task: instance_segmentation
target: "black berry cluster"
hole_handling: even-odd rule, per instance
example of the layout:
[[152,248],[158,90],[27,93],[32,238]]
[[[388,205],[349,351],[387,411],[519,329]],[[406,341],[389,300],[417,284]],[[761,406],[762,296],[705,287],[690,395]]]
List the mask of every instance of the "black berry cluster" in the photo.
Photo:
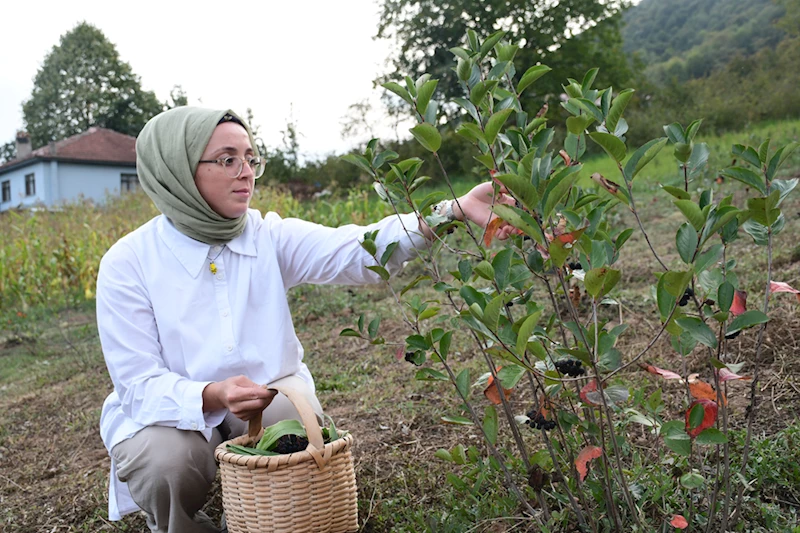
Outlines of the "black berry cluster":
[[583,270],[582,264],[579,262],[570,262],[568,265],[569,269],[574,271],[575,270]]
[[572,377],[577,377],[585,374],[586,372],[582,365],[582,361],[571,359],[565,359],[554,362],[554,365],[560,373]]
[[288,454],[303,451],[308,447],[308,439],[291,434],[284,435],[277,440],[274,449],[275,452],[281,454]]
[[679,306],[685,306],[689,303],[690,299],[694,296],[694,292],[692,288],[687,288],[684,293],[680,301],[679,302]]
[[556,426],[556,422],[548,420],[538,411],[533,410],[527,413],[529,419],[527,423],[530,427],[536,429],[545,430],[545,431],[554,429]]

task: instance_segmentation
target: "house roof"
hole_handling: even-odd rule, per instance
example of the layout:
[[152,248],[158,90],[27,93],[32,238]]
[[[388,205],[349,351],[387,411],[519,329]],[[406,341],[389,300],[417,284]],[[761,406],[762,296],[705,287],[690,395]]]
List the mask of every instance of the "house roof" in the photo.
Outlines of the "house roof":
[[137,138],[108,129],[99,127],[91,127],[87,131],[33,150],[27,157],[12,160],[0,166],[0,173],[41,160],[89,163],[114,163],[135,166],[136,162],[135,143]]

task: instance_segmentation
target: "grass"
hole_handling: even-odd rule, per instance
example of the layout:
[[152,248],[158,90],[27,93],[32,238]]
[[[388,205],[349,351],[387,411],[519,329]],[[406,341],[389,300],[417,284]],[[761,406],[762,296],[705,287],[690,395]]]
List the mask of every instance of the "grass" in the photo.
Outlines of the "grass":
[[[23,532],[56,531],[143,531],[145,522],[137,514],[113,524],[106,521],[106,485],[109,462],[97,431],[101,403],[111,388],[97,337],[93,303],[85,298],[81,273],[70,282],[70,271],[50,266],[36,254],[58,248],[65,234],[88,261],[117,237],[153,215],[152,208],[137,195],[103,210],[74,209],[35,220],[24,214],[7,217],[17,229],[0,235],[0,250],[5,261],[3,324],[0,337],[0,530]],[[317,381],[319,399],[338,427],[352,431],[356,438],[355,450],[361,531],[539,531],[521,517],[516,501],[495,481],[499,476],[492,466],[455,465],[433,458],[437,449],[462,445],[484,449],[476,431],[440,423],[441,416],[461,413],[448,385],[414,380],[417,368],[396,357],[397,344],[374,347],[362,340],[338,337],[339,330],[353,325],[360,313],[382,318],[381,333],[389,343],[400,343],[409,332],[399,318],[392,293],[384,287],[298,287],[288,294],[297,332],[305,349],[305,359]],[[798,526],[800,472],[796,461],[800,408],[796,333],[800,328],[796,302],[790,298],[774,298],[774,320],[768,331],[762,364],[762,403],[747,481],[747,513],[737,527],[749,531],[790,531]],[[622,257],[623,280],[614,295],[632,326],[619,344],[624,357],[631,357],[650,336],[658,320],[652,314],[649,249],[636,231]],[[653,244],[667,264],[678,264],[673,232],[683,221],[657,183],[682,182],[667,148],[637,181],[636,197]],[[389,211],[372,196],[357,190],[343,198],[313,203],[299,202],[281,191],[263,188],[255,200],[255,207],[334,224],[369,222]],[[776,278],[797,286],[800,282],[794,235],[800,230],[800,202],[796,193],[787,200],[787,229],[776,239]],[[760,306],[765,255],[744,234],[730,251],[743,273],[739,283],[750,292],[749,309]],[[662,490],[667,501],[675,495],[672,465],[649,463],[644,451],[633,473],[644,491]],[[451,349],[452,363],[470,369],[473,383],[482,372],[483,363],[465,336],[456,336]],[[733,446],[741,446],[747,384],[732,383],[729,389],[736,437]],[[800,121],[760,126],[747,133],[757,145],[763,137],[797,139]],[[6,291],[23,273],[29,284],[43,283],[24,310]],[[648,362],[675,369],[683,364],[663,341],[649,355]],[[628,447],[646,446],[649,441],[640,426],[622,426]],[[667,405],[680,405],[682,387],[668,383],[662,387]],[[753,354],[754,336],[742,335],[737,350],[744,361]],[[398,289],[419,274],[419,266],[412,262],[393,284]],[[515,411],[524,412],[533,399],[522,390],[511,399]],[[690,372],[707,372],[704,359],[694,354],[684,360]],[[205,510],[214,517],[221,513],[219,490],[216,486]],[[602,159],[587,161],[585,175],[597,171],[614,175]],[[741,195],[742,186],[728,183],[718,187],[719,194]],[[429,288],[417,287],[408,294],[426,299],[440,296]],[[728,136],[705,141],[728,147],[743,136]],[[646,384],[651,377],[632,368],[632,377]],[[631,226],[630,215],[619,209],[618,222]],[[469,188],[470,180],[456,179],[459,194]],[[525,434],[532,447],[539,445],[535,433]],[[716,174],[712,171],[701,179],[708,185]],[[452,473],[469,483],[460,488]],[[800,163],[796,155],[791,164],[796,173]],[[680,416],[680,410],[671,406],[673,419]],[[58,286],[47,294],[53,278]]]

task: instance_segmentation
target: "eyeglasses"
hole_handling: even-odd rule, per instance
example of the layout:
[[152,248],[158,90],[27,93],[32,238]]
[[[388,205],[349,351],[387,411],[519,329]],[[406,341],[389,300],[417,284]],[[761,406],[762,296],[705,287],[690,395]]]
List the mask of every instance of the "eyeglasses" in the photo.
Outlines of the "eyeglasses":
[[265,168],[265,162],[263,158],[259,157],[250,157],[246,158],[233,156],[228,157],[211,160],[200,160],[199,163],[212,163],[222,165],[227,176],[233,179],[239,178],[243,170],[245,161],[253,172],[255,180],[263,175]]

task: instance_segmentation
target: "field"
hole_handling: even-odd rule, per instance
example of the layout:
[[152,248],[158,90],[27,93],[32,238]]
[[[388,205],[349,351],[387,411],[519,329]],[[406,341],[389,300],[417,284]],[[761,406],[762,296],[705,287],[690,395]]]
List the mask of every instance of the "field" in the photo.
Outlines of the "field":
[[[115,240],[156,214],[146,196],[133,195],[109,202],[106,208],[72,204],[60,212],[12,213],[0,216],[0,527],[0,531],[18,532],[97,531],[145,531],[144,519],[135,514],[115,523],[106,521],[108,458],[98,433],[99,410],[111,387],[98,341],[93,305],[94,278],[100,256]],[[484,446],[475,432],[441,422],[441,417],[453,413],[453,395],[447,384],[414,380],[416,368],[395,356],[396,346],[372,346],[362,340],[338,336],[343,328],[352,327],[359,314],[381,318],[381,333],[389,343],[400,343],[409,332],[397,313],[394,297],[385,285],[362,287],[300,287],[289,294],[296,327],[323,406],[339,426],[354,432],[361,531],[538,531],[499,482],[487,481],[484,490],[465,498],[446,479],[456,466],[433,457],[438,448],[450,449],[457,444]],[[800,439],[800,307],[794,298],[775,298],[760,363],[762,368],[752,465],[747,469],[746,512],[733,531],[790,531],[800,525],[800,468],[796,457]],[[621,304],[608,313],[623,313],[632,324],[618,346],[624,359],[639,351],[659,326],[650,289],[654,281],[643,263],[651,259],[645,241],[636,231],[621,260],[623,278],[612,296]],[[635,188],[643,222],[659,255],[669,264],[679,261],[673,233],[683,220],[659,185],[683,184],[666,148]],[[391,212],[365,189],[337,198],[300,202],[284,192],[263,187],[253,206],[332,225],[369,222]],[[788,223],[775,242],[773,278],[800,287],[800,195],[795,191],[783,205]],[[763,302],[763,280],[766,256],[744,233],[731,249],[744,275],[739,284],[752,295],[747,305],[756,308]],[[726,147],[737,141],[753,144],[768,136],[783,143],[800,138],[800,122],[785,122],[754,127],[747,135],[710,139],[712,169],[728,164]],[[682,361],[662,338],[647,355],[647,362],[665,368],[705,372],[699,351]],[[735,451],[742,446],[749,383],[733,381],[728,387]],[[473,375],[480,375],[481,360],[464,338],[455,338],[451,352],[459,363],[475,366]],[[746,374],[755,350],[755,329],[738,337],[738,353]],[[702,176],[703,184],[735,199],[744,193],[741,184],[715,183],[715,170]],[[674,418],[682,416],[678,407],[681,383],[661,385]],[[392,285],[402,287],[419,274],[419,265],[411,261]],[[583,186],[594,171],[618,178],[602,159],[587,165]],[[516,411],[525,412],[532,399],[522,391],[510,399]],[[634,366],[628,369],[629,381],[653,382],[653,376]],[[214,518],[222,513],[217,486],[205,510]],[[800,158],[796,153],[782,177],[800,176]],[[438,297],[432,289],[414,289],[423,300]],[[635,225],[630,214],[617,210],[620,224]],[[469,189],[470,180],[458,180],[458,191]],[[530,431],[531,448],[537,446],[534,433]]]

